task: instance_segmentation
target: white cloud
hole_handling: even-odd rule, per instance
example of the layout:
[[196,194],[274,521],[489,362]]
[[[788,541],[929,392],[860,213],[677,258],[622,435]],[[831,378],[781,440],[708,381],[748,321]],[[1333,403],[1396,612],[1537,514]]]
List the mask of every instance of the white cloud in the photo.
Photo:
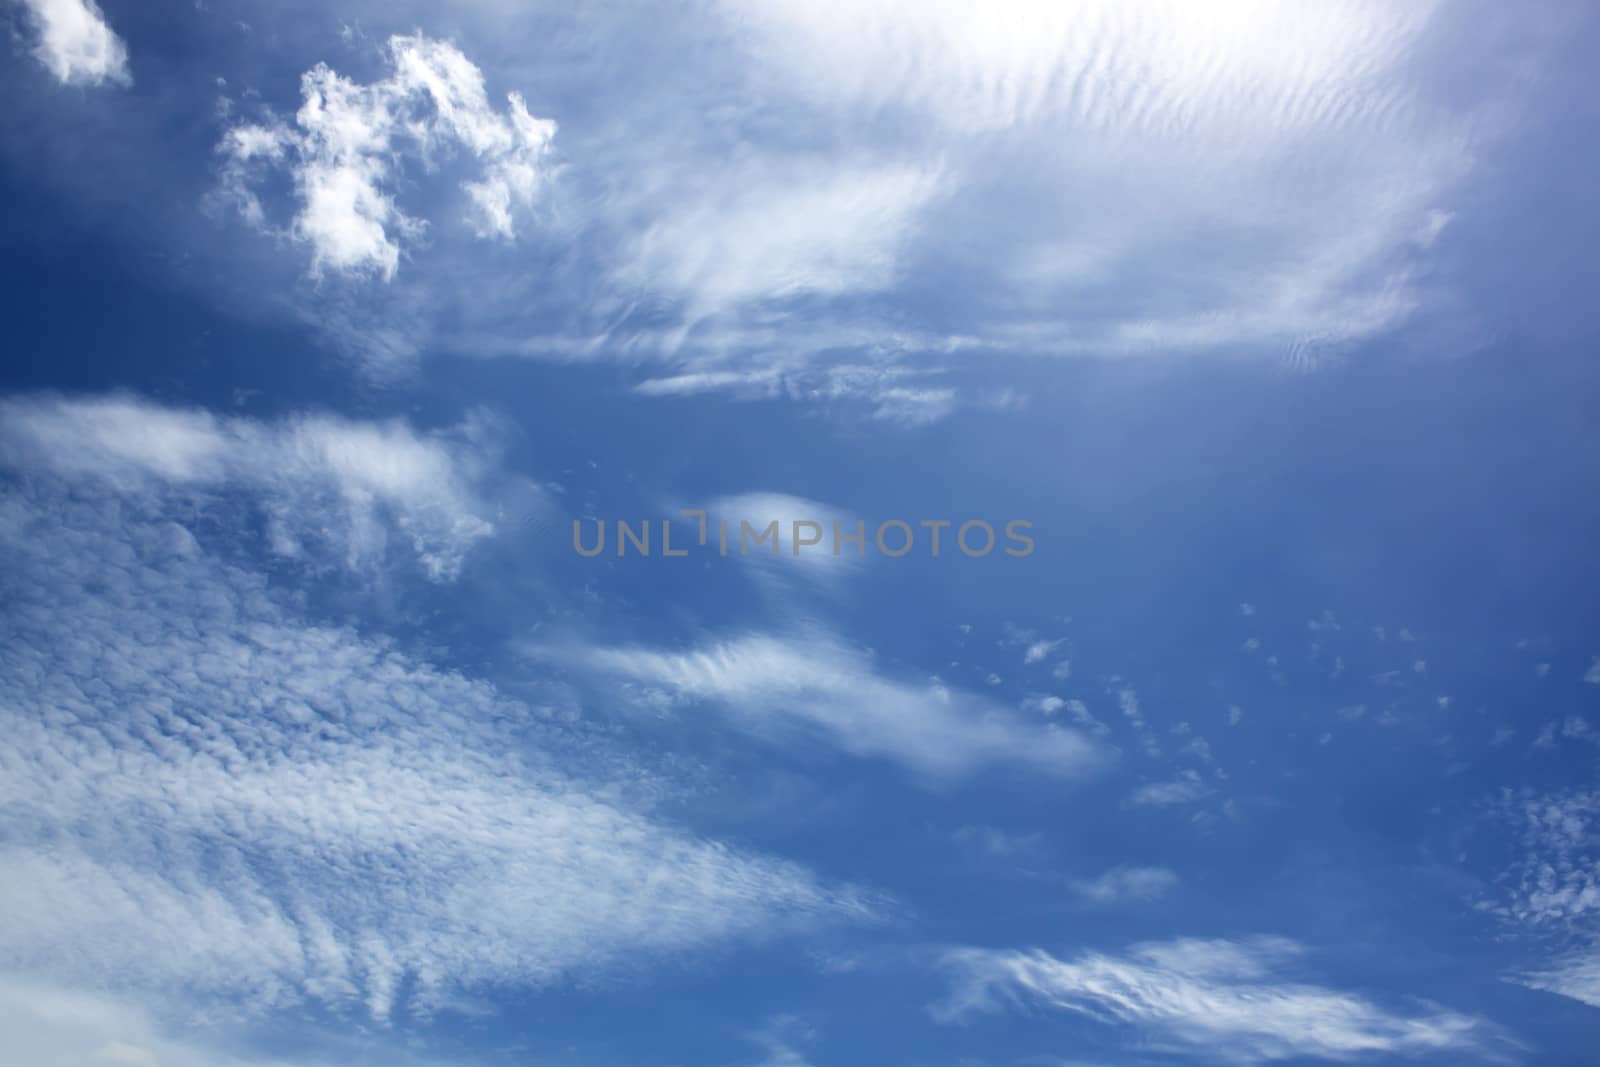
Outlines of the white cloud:
[[0,496],[0,548],[9,563],[0,577],[8,638],[0,647],[0,806],[3,810],[0,953],[17,972],[76,988],[88,983],[195,1012],[261,1012],[302,1002],[383,1018],[398,1010],[432,1012],[488,986],[533,986],[604,968],[641,965],[660,955],[871,912],[860,894],[823,887],[804,869],[702,840],[646,814],[662,784],[531,707],[346,628],[307,623],[259,577],[208,556],[156,501],[105,496],[90,481],[73,490],[26,484]]
[[1120,956],[1089,952],[1065,961],[1042,951],[960,950],[947,954],[946,965],[957,977],[957,987],[940,1011],[947,1019],[1015,1004],[1045,1006],[1078,1013],[1102,1022],[1135,1025],[1175,1043],[1209,1051],[1228,1062],[1247,1063],[1308,1058],[1340,1061],[1435,1052],[1468,1052],[1482,1048],[1494,1033],[1481,1020],[1432,1007],[1422,1014],[1404,1014],[1384,1008],[1360,996],[1282,976],[1303,950],[1284,939],[1264,938],[1243,941],[1180,940],[1136,945]]
[[1556,961],[1544,969],[1515,976],[1513,980],[1525,987],[1558,994],[1600,1009],[1600,942]]
[[[724,5],[764,88],[805,101],[837,121],[889,111],[941,148],[951,182],[989,200],[986,211],[960,202],[950,218],[931,219],[981,271],[943,264],[972,283],[987,321],[981,333],[1045,351],[1121,351],[1265,344],[1307,358],[1401,322],[1421,301],[1411,277],[1451,214],[1440,205],[1470,164],[1465,121],[1422,97],[1417,51],[1435,22],[1438,3],[1397,6],[1376,0],[1326,0],[1290,10],[1265,0],[1199,6],[1179,0],[1106,0],[1068,5],[1032,0],[987,5],[903,0],[827,1],[816,4]],[[1027,161],[1026,171],[1008,171],[998,143]]]
[[735,309],[742,304],[810,295],[855,293],[885,288],[897,280],[900,251],[920,213],[939,188],[937,171],[897,166],[841,166],[835,161],[788,162],[774,159],[763,164],[721,173],[700,198],[672,207],[639,237],[619,279],[685,301],[691,319]]
[[35,54],[46,68],[63,84],[92,85],[112,82],[126,85],[131,82],[125,45],[106,22],[103,14],[93,0],[23,0],[37,27],[39,39]]
[[1100,903],[1108,903],[1129,900],[1147,901],[1161,898],[1177,886],[1180,879],[1171,870],[1159,867],[1116,867],[1091,880],[1079,880],[1071,883],[1072,890],[1085,899]]
[[515,238],[518,218],[534,206],[552,168],[547,157],[557,124],[530,114],[520,94],[510,92],[505,114],[497,113],[489,102],[481,71],[454,46],[419,35],[389,38],[390,76],[364,86],[319,63],[302,77],[303,103],[292,123],[241,124],[227,131],[220,149],[225,159],[224,188],[248,222],[262,227],[268,215],[251,186],[261,172],[283,167],[291,173],[300,205],[287,232],[312,248],[312,274],[327,271],[392,278],[398,270],[404,243],[420,237],[427,224],[406,214],[394,199],[402,162],[409,156],[431,170],[452,153],[465,152],[477,163],[478,175],[462,182],[469,223],[479,237]]
[[[1291,14],[1269,0],[1231,0],[1199,10],[1181,0],[1091,0],[1087,3],[824,0],[818,4],[698,5],[663,26],[593,10],[552,17],[552,32],[502,48],[502,25],[466,14],[456,27],[483,74],[455,46],[413,36],[390,41],[392,68],[363,84],[321,65],[306,73],[300,116],[245,120],[222,140],[226,191],[251,223],[304,243],[317,270],[389,278],[389,286],[298,285],[288,303],[339,345],[384,368],[432,351],[622,360],[639,369],[642,394],[776,396],[916,428],[966,407],[1006,409],[1024,398],[995,352],[1059,355],[1227,350],[1318,362],[1448,300],[1441,260],[1476,160],[1494,148],[1490,119],[1515,110],[1525,92],[1483,72],[1515,71],[1526,47],[1431,0],[1398,8],[1381,0],[1314,0]],[[455,239],[438,207],[438,192],[456,193],[478,234],[510,237],[536,205],[545,239],[514,254]],[[484,82],[528,86],[562,107],[562,182],[550,182],[550,122],[490,101]],[[293,207],[270,200],[268,175],[293,177]],[[1483,88],[1446,96],[1437,90],[1463,69]]]
[[1499,897],[1483,902],[1483,908],[1518,928],[1541,962],[1508,977],[1511,981],[1600,1007],[1600,793],[1582,791],[1544,795],[1506,792],[1497,803],[1497,814],[1514,829],[1517,851],[1513,864],[1494,878]]
[[[935,372],[885,364],[848,363],[808,368],[804,360],[831,346],[828,339],[809,332],[803,340],[777,331],[769,340],[746,335],[741,345],[767,348],[768,364],[744,370],[717,369],[693,370],[644,379],[634,389],[645,396],[672,397],[718,392],[741,400],[780,397],[860,411],[873,420],[910,427],[929,425],[948,416],[960,404],[956,388],[939,384]],[[702,352],[695,354],[688,365],[720,366],[720,358],[709,358]],[[917,346],[902,340],[889,347],[898,352]],[[675,353],[684,342],[679,333],[669,346]],[[862,343],[859,336],[847,342],[847,346]],[[885,346],[874,343],[875,350]]]
[[1076,726],[1097,737],[1107,737],[1110,733],[1110,729],[1090,712],[1084,701],[1075,698],[1064,700],[1053,695],[1030,694],[1023,700],[1022,709],[1049,716],[1054,716],[1064,711]]
[[[985,697],[952,690],[941,684],[894,680],[880,672],[868,653],[847,647],[823,632],[791,638],[744,637],[683,652],[636,648],[593,648],[579,652],[576,658],[601,674],[664,688],[683,701],[706,701],[721,709],[733,724],[757,734],[797,732],[814,736],[855,756],[889,758],[925,775],[964,775],[995,765],[1025,766],[1043,774],[1075,778],[1090,771],[1102,760],[1097,748],[1077,733],[1050,725],[1031,725]],[[534,651],[566,660],[573,658],[572,650],[555,647]]]
[[[834,540],[836,530],[844,537],[852,536],[865,520],[842,508],[795,495],[768,491],[760,491],[720,497],[704,504],[708,551],[720,551],[724,528],[730,552],[773,589],[793,590],[792,578],[802,578],[813,583],[832,584],[860,570],[865,558],[849,543]],[[775,521],[779,525],[771,547],[750,543],[748,554],[740,555],[743,522],[759,534]],[[872,526],[867,525],[862,552],[871,552]],[[680,519],[699,536],[698,518],[691,516]],[[796,547],[800,540],[820,538],[818,543]]]
[[692,372],[647,379],[635,385],[635,391],[642,395],[661,397],[689,396],[721,391],[727,391],[761,397],[779,395],[782,389],[783,379],[777,370],[755,370],[751,371],[716,371]]
[[[329,1054],[312,1059],[297,1055],[292,1061],[249,1052],[250,1035],[195,1034],[192,1027],[174,1025],[137,1001],[0,975],[0,1029],[6,1036],[8,1062],[17,1067],[318,1067],[343,1062],[362,1062],[371,1057],[396,1067],[428,1067],[429,1062],[407,1053],[396,1041],[320,1034],[314,1043]],[[303,1043],[306,1031],[299,1027]]]
[[813,1032],[793,1016],[779,1016],[770,1020],[761,1030],[749,1035],[749,1040],[764,1050],[763,1058],[753,1067],[811,1067],[811,1061],[800,1048],[814,1038]]
[[1136,806],[1175,806],[1191,803],[1208,795],[1210,791],[1194,770],[1185,770],[1176,778],[1167,782],[1147,784],[1134,791],[1128,802]]
[[447,434],[421,435],[400,422],[362,423],[329,416],[303,416],[275,423],[166,407],[122,396],[77,400],[41,398],[0,400],[0,466],[94,480],[127,492],[172,491],[185,493],[246,492],[260,503],[270,549],[287,558],[330,553],[341,566],[363,570],[382,560],[392,533],[409,543],[421,567],[435,580],[454,578],[471,546],[495,529],[473,489],[484,478],[486,426],[470,423]]
[[1067,706],[1066,701],[1053,695],[1041,695],[1031,694],[1024,699],[1023,706],[1025,710],[1031,710],[1049,716],[1055,715]]
[[1323,2],[1292,14],[1264,0],[1232,0],[1200,10],[1176,0],[1098,1],[1066,8],[1039,0],[1017,0],[986,9],[947,0],[930,2],[825,0],[807,4],[729,5],[729,17],[749,30],[754,52],[787,68],[780,72],[808,92],[846,107],[886,105],[916,110],[957,129],[1010,127],[1064,112],[1091,128],[1129,124],[1134,132],[1202,136],[1222,124],[1239,131],[1363,122],[1369,110],[1399,108],[1381,78],[1414,41],[1436,5],[1427,2],[1400,10],[1369,0]]
[[1117,691],[1119,708],[1126,719],[1137,728],[1142,728],[1144,723],[1137,692],[1130,688],[1122,688]]
[[1055,648],[1064,643],[1066,639],[1060,639],[1052,641],[1044,640],[1032,642],[1025,651],[1024,658],[1024,664],[1034,664],[1043,660],[1051,654]]

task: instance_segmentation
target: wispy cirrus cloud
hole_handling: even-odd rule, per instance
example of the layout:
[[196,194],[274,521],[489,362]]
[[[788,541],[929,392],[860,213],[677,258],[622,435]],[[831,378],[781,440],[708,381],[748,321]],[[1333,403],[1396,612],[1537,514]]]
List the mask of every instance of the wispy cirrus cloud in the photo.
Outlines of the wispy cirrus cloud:
[[160,405],[125,395],[74,399],[42,397],[0,399],[0,467],[90,481],[128,493],[245,494],[264,517],[267,548],[280,557],[315,560],[326,557],[349,569],[370,569],[384,558],[393,539],[407,543],[429,578],[446,581],[457,574],[471,545],[494,532],[492,509],[477,495],[486,478],[493,450],[493,428],[481,418],[444,433],[420,434],[402,422],[359,422],[326,415],[304,415],[273,422]]
[[1092,879],[1076,880],[1070,883],[1072,890],[1083,899],[1097,903],[1111,903],[1128,900],[1147,901],[1159,899],[1173,890],[1180,882],[1175,872],[1163,867],[1138,867],[1118,866]]
[[[915,428],[1012,393],[993,356],[1251,351],[1311,362],[1404,324],[1449,296],[1435,267],[1460,214],[1483,209],[1468,188],[1495,143],[1492,132],[1532,83],[1499,82],[1525,38],[1471,25],[1456,5],[1321,0],[1291,14],[1264,0],[1235,0],[1202,16],[1175,0],[984,6],[878,0],[861,4],[690,5],[666,28],[587,8],[549,16],[547,33],[521,40],[488,11],[462,11],[448,41],[411,31],[420,9],[366,13],[380,50],[295,35],[296,71],[269,84],[243,62],[211,165],[218,200],[272,239],[217,247],[215,261],[251,271],[250,292],[312,324],[334,347],[383,375],[405,370],[424,352],[621,361],[637,368],[640,394],[666,398],[713,390],[735,397],[780,397]],[[1484,74],[1482,92],[1442,94],[1458,67]],[[264,114],[249,114],[257,93],[278,101],[299,75],[299,94]]]
[[1501,1036],[1483,1020],[1431,1006],[1409,1013],[1386,1008],[1360,995],[1293,979],[1286,973],[1304,952],[1298,944],[1276,937],[1240,941],[1180,940],[1135,945],[1120,956],[1089,951],[1065,960],[1042,951],[963,949],[948,953],[943,962],[954,978],[956,988],[937,1011],[946,1020],[1012,1007],[1047,1007],[1080,1014],[1104,1023],[1134,1027],[1160,1042],[1238,1064],[1303,1059],[1343,1061],[1433,1053],[1468,1054],[1493,1049]]
[[781,302],[792,298],[869,293],[892,286],[902,265],[897,254],[919,214],[939,188],[937,170],[892,165],[839,168],[814,157],[792,162],[774,158],[720,175],[716,186],[651,224],[638,238],[628,263],[619,271],[622,281],[663,297],[682,300],[690,320],[757,302]]
[[1131,794],[1128,802],[1134,806],[1155,807],[1165,807],[1189,804],[1208,796],[1212,789],[1201,780],[1200,774],[1192,770],[1185,770],[1171,780],[1142,785]]
[[1058,726],[1029,722],[982,696],[953,689],[938,681],[901,680],[882,672],[868,652],[848,647],[824,632],[790,637],[751,636],[710,643],[683,652],[640,647],[534,648],[532,653],[578,663],[596,675],[645,686],[678,703],[702,703],[720,710],[729,723],[759,736],[805,735],[855,756],[889,759],[923,775],[939,778],[971,774],[990,767],[1013,766],[1056,777],[1082,777],[1105,763],[1108,754],[1080,734]]
[[[1293,13],[1261,0],[1240,0],[1203,10],[1172,0],[1088,3],[1072,8],[1031,0],[1004,3],[989,11],[954,2],[826,0],[809,4],[727,5],[727,17],[747,31],[751,51],[777,65],[775,76],[839,107],[894,107],[914,110],[960,129],[1005,128],[1066,112],[1090,126],[1125,128],[1129,134],[1206,136],[1220,125],[1273,129],[1358,121],[1405,104],[1386,93],[1381,77],[1415,40],[1439,5],[1430,2],[1400,9],[1367,0],[1330,0]],[[1347,97],[1339,108],[1331,96],[1365,87],[1371,95]]]
[[[1510,34],[1479,5],[1318,0],[1290,11],[1264,0],[1199,7],[1171,0],[963,3],[689,4],[665,27],[588,6],[554,14],[525,38],[490,9],[467,8],[452,18],[450,41],[410,30],[426,13],[415,5],[361,12],[375,53],[304,26],[285,32],[296,67],[264,75],[252,57],[231,56],[229,102],[208,178],[269,244],[215,229],[186,231],[223,274],[248,272],[241,301],[284,307],[373,369],[405,369],[424,352],[621,361],[637,369],[641,394],[665,397],[714,390],[736,397],[781,397],[916,428],[1017,386],[993,355],[1252,353],[1312,363],[1449,306],[1451,244],[1463,223],[1492,225],[1481,188],[1508,117],[1545,104],[1523,72],[1559,20],[1527,18]],[[265,115],[247,113],[258,94],[279,104]],[[194,206],[169,207],[174,233]]]
[[[1250,0],[1203,8],[1168,0],[1067,5],[1021,2],[989,6],[879,2],[726,6],[726,16],[759,64],[755,80],[769,92],[804,100],[844,123],[851,114],[889,112],[922,143],[939,144],[952,186],[965,186],[948,216],[930,215],[923,222],[961,240],[973,270],[946,260],[938,242],[926,251],[969,289],[967,332],[1043,351],[1154,351],[1238,345],[1305,351],[1370,336],[1404,320],[1423,299],[1412,277],[1451,216],[1450,191],[1471,166],[1470,117],[1426,97],[1428,34],[1450,17],[1437,3],[1398,7],[1369,0],[1329,0],[1293,10]],[[983,170],[965,170],[963,149],[982,143]]]

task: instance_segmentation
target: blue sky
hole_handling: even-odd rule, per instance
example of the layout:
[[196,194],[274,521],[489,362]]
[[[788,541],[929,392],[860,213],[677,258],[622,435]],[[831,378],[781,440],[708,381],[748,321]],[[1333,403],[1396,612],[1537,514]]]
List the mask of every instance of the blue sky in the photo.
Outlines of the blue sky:
[[[415,4],[7,2],[0,145],[5,355],[0,388],[0,1028],[18,1064],[750,1067],[1592,1062],[1600,1025],[1600,421],[1592,194],[1596,18],[1580,5],[1353,0],[1078,3]],[[617,553],[617,522],[651,526],[652,554]],[[739,525],[776,522],[782,543],[739,552]],[[960,551],[964,523],[989,524],[994,550]],[[574,526],[611,535],[598,557],[574,551]],[[832,552],[834,523],[867,541]]]

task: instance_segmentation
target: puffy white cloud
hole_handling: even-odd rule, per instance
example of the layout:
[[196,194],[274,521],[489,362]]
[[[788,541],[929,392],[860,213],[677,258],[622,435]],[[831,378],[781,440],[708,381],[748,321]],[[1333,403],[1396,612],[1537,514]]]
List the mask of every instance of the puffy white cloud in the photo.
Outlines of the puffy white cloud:
[[1104,754],[1080,734],[1054,725],[1030,724],[987,698],[950,689],[941,684],[901,681],[881,674],[868,653],[849,648],[823,632],[789,638],[745,637],[682,652],[630,647],[573,650],[552,646],[534,652],[574,660],[601,674],[656,688],[678,701],[705,702],[721,709],[731,723],[759,735],[794,733],[812,736],[855,756],[888,758],[926,776],[965,775],[993,766],[1020,766],[1048,776],[1079,777],[1101,765]]
[[[260,1012],[305,1001],[382,1018],[398,1010],[432,1012],[488,986],[524,986],[833,919],[865,918],[874,906],[855,891],[826,888],[804,869],[700,839],[648,814],[663,786],[575,726],[346,627],[310,624],[261,577],[206,555],[193,535],[150,497],[105,495],[93,479],[70,487],[29,479],[0,496],[0,598],[7,604],[0,647],[0,891],[0,957],[31,980],[105,988],[194,1011]],[[198,464],[196,449],[162,451],[179,466]]]
[[495,529],[475,491],[486,476],[488,427],[472,422],[447,434],[420,435],[401,422],[365,423],[328,416],[302,416],[275,423],[166,407],[127,397],[46,398],[0,400],[0,465],[70,478],[88,478],[130,492],[216,493],[234,491],[250,494],[264,513],[269,548],[288,557],[329,554],[342,566],[364,569],[382,560],[392,531],[408,542],[428,575],[439,581],[456,575],[469,548]]
[[463,182],[470,223],[479,237],[515,238],[518,217],[533,207],[551,170],[548,154],[557,124],[531,114],[519,93],[509,93],[506,113],[497,113],[488,100],[482,72],[454,46],[419,34],[389,39],[390,76],[370,84],[358,84],[320,63],[301,78],[302,104],[292,123],[243,124],[228,130],[220,147],[225,160],[225,189],[248,222],[265,226],[267,213],[250,184],[260,171],[283,167],[291,173],[300,205],[288,233],[311,246],[313,274],[326,270],[392,278],[398,269],[405,241],[420,237],[427,223],[408,215],[394,200],[400,167],[407,156],[429,170],[453,152],[465,152],[478,164],[478,175]]
[[1206,1050],[1231,1063],[1300,1059],[1346,1060],[1436,1052],[1464,1052],[1482,1048],[1498,1038],[1492,1027],[1475,1018],[1431,1007],[1423,1014],[1402,1014],[1358,995],[1282,976],[1303,951],[1295,943],[1274,937],[1241,941],[1181,940],[1136,945],[1120,956],[1086,952],[1066,961],[1043,951],[964,949],[948,953],[944,963],[956,975],[956,987],[939,1012],[947,1018],[1014,1005],[1050,1007],[1081,1014],[1103,1022],[1136,1026],[1167,1041]]
[[39,39],[35,54],[44,66],[63,84],[98,85],[110,82],[124,84],[131,82],[125,45],[107,23],[103,14],[93,0],[23,0],[37,27]]

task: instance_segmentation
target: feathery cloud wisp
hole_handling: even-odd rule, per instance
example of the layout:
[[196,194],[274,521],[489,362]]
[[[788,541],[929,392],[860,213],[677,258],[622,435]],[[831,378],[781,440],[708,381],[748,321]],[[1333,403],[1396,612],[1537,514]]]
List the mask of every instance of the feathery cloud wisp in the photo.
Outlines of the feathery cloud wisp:
[[340,565],[353,569],[369,568],[380,560],[392,535],[408,541],[425,573],[436,581],[455,577],[472,545],[495,529],[475,491],[487,468],[486,427],[470,423],[448,434],[422,435],[400,422],[364,423],[328,416],[304,416],[276,423],[162,406],[136,399],[113,396],[87,399],[27,398],[0,401],[0,466],[90,481],[131,493],[247,493],[265,517],[268,548],[278,556],[300,558],[327,553]]
[[965,775],[989,766],[1021,766],[1046,775],[1076,777],[1090,773],[1103,761],[1103,753],[1079,733],[1050,724],[1033,724],[983,697],[951,689],[938,682],[919,684],[885,677],[866,653],[848,648],[824,633],[799,638],[745,637],[683,652],[627,647],[586,649],[579,660],[600,674],[658,687],[682,701],[705,701],[721,709],[731,723],[758,735],[799,730],[853,755],[888,758],[922,774],[936,776]]
[[1300,946],[1282,939],[1263,938],[1244,941],[1182,940],[1136,945],[1120,956],[1089,952],[1065,961],[1042,951],[963,949],[947,954],[945,964],[956,976],[956,989],[939,1010],[945,1018],[1001,1009],[1008,1004],[1041,1005],[1078,1013],[1106,1022],[1138,1025],[1186,1046],[1209,1049],[1234,1062],[1249,1063],[1304,1058],[1339,1060],[1445,1051],[1470,1052],[1483,1046],[1492,1029],[1478,1019],[1435,1008],[1424,1014],[1403,1014],[1380,1006],[1359,995],[1279,977],[1278,973],[1301,954]]

